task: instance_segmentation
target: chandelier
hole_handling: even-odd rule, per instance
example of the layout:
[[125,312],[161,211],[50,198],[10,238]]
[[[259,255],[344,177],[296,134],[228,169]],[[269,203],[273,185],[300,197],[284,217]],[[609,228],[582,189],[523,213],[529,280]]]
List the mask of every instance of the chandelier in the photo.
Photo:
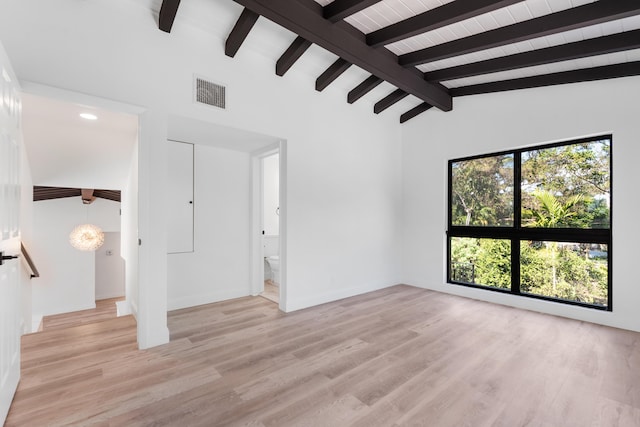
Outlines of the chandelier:
[[[88,223],[77,226],[73,229],[69,236],[70,244],[76,249],[84,251],[95,251],[104,244],[104,233],[98,226]],[[93,195],[93,189],[82,189],[81,195],[83,204],[90,204],[96,199]]]
[[98,227],[92,224],[84,224],[75,227],[69,236],[70,244],[76,249],[84,251],[95,251],[104,244],[104,232]]

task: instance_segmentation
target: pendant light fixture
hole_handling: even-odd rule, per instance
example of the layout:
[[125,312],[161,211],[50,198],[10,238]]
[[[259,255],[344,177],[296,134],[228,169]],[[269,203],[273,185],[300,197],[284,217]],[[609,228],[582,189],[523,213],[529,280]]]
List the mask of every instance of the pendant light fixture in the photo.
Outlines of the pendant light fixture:
[[[76,249],[84,251],[95,251],[104,244],[104,233],[100,228],[93,224],[87,223],[75,227],[69,236],[70,244]],[[89,205],[95,200],[95,196],[93,196],[93,189],[81,189],[83,204]],[[87,207],[87,220],[88,218],[88,205]]]

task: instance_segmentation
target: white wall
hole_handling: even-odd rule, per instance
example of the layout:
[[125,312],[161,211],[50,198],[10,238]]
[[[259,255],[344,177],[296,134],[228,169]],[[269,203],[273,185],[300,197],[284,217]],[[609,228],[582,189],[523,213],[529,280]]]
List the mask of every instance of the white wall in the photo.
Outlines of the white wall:
[[99,198],[89,205],[83,205],[80,196],[69,198],[57,199],[34,202],[33,207],[34,223],[32,255],[38,264],[40,277],[32,279],[33,289],[33,315],[48,315],[95,308],[95,252],[78,251],[69,244],[69,233],[78,225],[89,222],[100,227],[106,232],[120,232],[120,203]]
[[[407,123],[403,130],[404,229],[403,270],[405,283],[493,302],[634,330],[640,330],[637,304],[640,299],[640,289],[637,285],[636,259],[640,230],[637,226],[638,199],[637,194],[637,161],[640,157],[640,125],[637,102],[640,95],[640,77],[620,79],[459,98],[455,100],[454,111],[447,113],[431,111]],[[613,179],[612,183],[613,269],[613,312],[606,312],[446,284],[445,242],[447,194],[447,160],[455,158],[604,133],[613,133]]]
[[[397,114],[371,114],[372,100],[349,105],[345,101],[345,90],[333,85],[321,93],[313,89],[319,67],[310,76],[293,67],[283,79],[274,74],[275,61],[293,39],[293,35],[270,49],[280,52],[266,57],[251,51],[251,42],[261,43],[259,34],[250,38],[233,60],[223,54],[224,41],[243,8],[234,3],[216,3],[216,7],[234,8],[234,14],[212,14],[205,28],[189,25],[189,3],[184,2],[171,35],[157,30],[157,15],[148,9],[149,2],[99,0],[78,5],[75,0],[44,2],[33,0],[5,0],[0,6],[0,36],[20,78],[141,106],[147,109],[141,120],[139,233],[143,243],[140,249],[140,310],[146,313],[137,317],[145,334],[143,346],[156,345],[168,339],[166,327],[166,266],[165,207],[167,116],[172,114],[278,136],[287,141],[287,236],[287,309],[297,309],[395,284],[399,278],[397,217],[400,203],[400,127]],[[192,104],[192,81],[194,72],[227,85],[227,111]],[[260,19],[254,31],[267,28],[272,24]]]
[[250,157],[248,153],[195,145],[194,150],[195,169],[194,192],[194,252],[168,254],[168,309],[175,309],[248,295],[251,293],[250,273],[251,269],[250,245]]
[[125,186],[121,192],[121,255],[125,264],[125,302],[118,303],[118,313],[122,315],[129,314],[137,316],[139,295],[138,286],[138,183],[138,145],[137,141],[132,150],[129,174],[127,178]]
[[263,229],[265,235],[279,235],[279,214],[276,212],[279,207],[279,155],[277,154],[263,158]]
[[121,254],[121,232],[105,232],[105,238],[103,246],[94,252],[95,256],[95,301],[99,300],[125,296],[125,264]]

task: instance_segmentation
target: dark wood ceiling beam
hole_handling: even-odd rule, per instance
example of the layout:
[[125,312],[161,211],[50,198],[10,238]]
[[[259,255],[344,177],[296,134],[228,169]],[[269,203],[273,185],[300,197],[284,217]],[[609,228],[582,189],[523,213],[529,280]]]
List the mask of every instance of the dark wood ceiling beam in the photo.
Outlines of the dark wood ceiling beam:
[[54,199],[61,198],[72,197],[76,197],[81,195],[81,190],[77,188],[55,187],[41,186],[33,186],[33,201],[37,201]]
[[118,202],[121,202],[121,191],[119,190],[95,190],[94,192],[94,196]]
[[452,100],[447,89],[426,81],[421,73],[416,73],[399,65],[392,55],[385,54],[367,45],[363,37],[359,38],[338,25],[334,25],[323,17],[322,8],[318,9],[306,6],[303,2],[286,0],[235,0],[236,2],[329,51],[348,62],[357,66],[424,101],[429,103],[444,111],[452,110]]
[[400,116],[400,122],[401,124],[432,108],[431,104],[426,103],[422,103],[408,111],[404,113]]
[[463,96],[507,91],[581,82],[593,81],[640,75],[640,61],[632,62],[591,68],[555,73],[530,77],[500,81],[461,87],[451,89],[452,96]]
[[443,81],[480,75],[557,62],[611,53],[640,48],[640,29],[613,35],[580,41],[502,57],[434,71],[425,74],[426,79],[432,81]]
[[316,82],[315,87],[318,92],[323,90],[349,68],[352,64],[340,58],[339,58],[330,66],[317,78]]
[[437,29],[445,26],[523,1],[524,0],[457,0],[380,29],[367,34],[366,38],[369,45],[376,47],[385,45],[423,33]]
[[225,54],[230,57],[234,57],[256,22],[260,15],[246,8],[242,12],[234,27],[228,37],[225,44]]
[[335,0],[323,8],[323,16],[331,22],[335,23],[368,7],[381,1],[382,0]]
[[276,74],[279,76],[283,76],[293,65],[306,51],[312,44],[312,43],[308,41],[303,38],[298,36],[292,43],[278,60],[276,63]]
[[171,31],[178,9],[181,0],[163,0],[162,4],[160,8],[159,17],[159,29],[163,31],[168,33]]
[[592,3],[543,16],[519,23],[477,34],[399,56],[399,63],[404,66],[413,66],[491,48],[558,33],[640,14],[640,0],[602,0]]
[[404,98],[409,95],[409,94],[404,91],[397,89],[378,102],[374,106],[374,113],[378,114],[390,107]]
[[358,100],[376,87],[383,82],[383,80],[373,75],[369,77],[353,89],[348,93],[347,102],[351,104]]
[[[84,198],[83,190],[79,188],[58,187],[38,186],[33,186],[33,201],[38,201],[79,196]],[[92,194],[93,198],[98,197],[119,202],[121,201],[121,190],[103,190],[95,189]],[[88,195],[88,191],[84,193]]]

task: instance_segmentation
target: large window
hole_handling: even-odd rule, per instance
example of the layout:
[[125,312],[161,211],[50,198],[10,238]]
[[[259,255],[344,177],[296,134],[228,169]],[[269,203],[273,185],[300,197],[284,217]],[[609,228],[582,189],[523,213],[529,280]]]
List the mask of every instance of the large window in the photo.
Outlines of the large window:
[[607,310],[611,310],[611,134],[598,137],[460,159],[449,161],[448,267],[447,280],[451,283]]

